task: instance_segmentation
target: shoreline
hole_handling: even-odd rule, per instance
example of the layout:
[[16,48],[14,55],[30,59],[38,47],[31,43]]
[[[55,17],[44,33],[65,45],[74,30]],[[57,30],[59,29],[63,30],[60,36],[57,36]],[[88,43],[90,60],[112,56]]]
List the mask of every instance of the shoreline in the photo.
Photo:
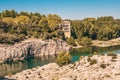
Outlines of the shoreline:
[[[42,39],[38,39],[34,38],[36,39],[31,38],[33,39],[28,39],[23,41],[19,43],[15,43],[14,45],[10,45],[0,44],[0,49],[1,53],[0,58],[0,63],[2,63],[6,61],[8,61],[12,59],[16,61],[17,60],[21,60],[21,59],[23,60],[26,56],[27,58],[28,53],[27,55],[27,52],[32,52],[31,53],[32,56],[34,53],[34,56],[41,56],[46,55],[45,56],[49,55],[53,55],[56,54],[56,50],[57,52],[59,51],[63,51],[70,50],[70,47],[66,42],[64,41],[59,40],[56,42],[51,40],[45,41],[40,40]],[[91,42],[94,43],[90,46],[101,47],[107,47],[120,45],[120,38],[115,38],[117,39],[113,39],[108,41],[101,41],[95,40]],[[82,48],[86,46],[74,46],[76,47],[71,47],[72,48]],[[36,49],[37,47],[37,51],[41,50],[44,52],[39,52],[41,53],[37,52],[38,53],[40,54],[36,54]],[[53,48],[52,50],[49,48]],[[35,51],[31,51],[33,49]],[[30,51],[28,49],[31,49]],[[23,57],[21,56],[24,55]],[[43,51],[44,49],[45,51]],[[45,52],[45,54],[43,53]],[[58,48],[55,48],[56,47]],[[47,51],[48,50],[50,51]],[[52,53],[49,53],[50,52]],[[13,58],[10,58],[11,57]]]
[[[40,80],[38,79],[43,80],[94,80],[92,79],[97,80],[113,80],[111,79],[119,80],[120,78],[120,54],[116,54],[118,55],[95,55],[91,57],[86,56],[82,58],[78,61],[73,64],[71,64],[65,65],[61,67],[56,64],[57,63],[52,63],[39,67],[31,68],[33,69],[24,70],[21,72],[17,73],[14,75],[9,75],[5,77],[10,79],[25,80],[33,79]],[[90,62],[92,61],[96,61],[94,63]]]
[[115,38],[117,39],[112,39],[108,41],[101,41],[95,40],[91,42],[93,42],[92,46],[103,47],[107,47],[120,45],[120,38]]
[[36,56],[40,57],[54,55],[59,54],[59,52],[63,51],[67,51],[69,50],[69,46],[67,46],[66,42],[60,39],[56,40],[57,41],[51,40],[43,41],[40,39],[28,39],[26,40],[25,40],[19,43],[13,44],[15,45],[10,45],[0,44],[0,53],[1,51],[0,59],[0,63],[7,62],[5,61],[9,61],[13,60],[11,61],[23,60],[28,57]]
[[[98,47],[107,47],[116,46],[120,45],[120,38],[115,38],[117,39],[112,39],[108,41],[104,41],[94,40],[93,39],[91,47],[93,46]],[[74,46],[76,47],[71,47],[74,48],[82,48],[87,46]]]

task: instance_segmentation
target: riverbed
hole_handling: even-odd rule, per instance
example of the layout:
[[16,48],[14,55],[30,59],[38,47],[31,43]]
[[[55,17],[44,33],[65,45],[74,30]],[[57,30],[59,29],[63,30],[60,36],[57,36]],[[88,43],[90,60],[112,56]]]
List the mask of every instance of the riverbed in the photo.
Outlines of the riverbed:
[[[42,66],[49,63],[54,62],[55,58],[55,56],[48,56],[50,57],[45,57],[39,58],[41,57],[35,57],[27,59],[23,61],[12,62],[4,63],[0,64],[0,77],[3,77],[5,75],[15,74],[16,73],[26,69],[30,69],[37,66]],[[72,49],[70,53],[72,56],[72,62],[73,62],[77,61],[80,57],[81,56],[87,56],[92,54],[95,53],[103,54],[108,53],[115,53],[120,54],[120,46],[115,46],[111,47],[107,47],[105,48],[101,47],[103,48],[99,47],[87,47],[75,49]]]

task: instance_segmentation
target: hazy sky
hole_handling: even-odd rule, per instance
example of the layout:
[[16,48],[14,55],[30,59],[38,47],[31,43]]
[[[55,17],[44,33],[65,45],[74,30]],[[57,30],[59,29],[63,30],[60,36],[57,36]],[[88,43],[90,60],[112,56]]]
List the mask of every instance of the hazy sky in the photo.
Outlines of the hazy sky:
[[13,9],[19,12],[20,11],[38,12],[40,12],[41,14],[45,14],[54,13],[59,15],[64,19],[82,19],[87,17],[91,17],[108,16],[112,16],[116,18],[120,18],[120,0],[0,0],[0,11]]

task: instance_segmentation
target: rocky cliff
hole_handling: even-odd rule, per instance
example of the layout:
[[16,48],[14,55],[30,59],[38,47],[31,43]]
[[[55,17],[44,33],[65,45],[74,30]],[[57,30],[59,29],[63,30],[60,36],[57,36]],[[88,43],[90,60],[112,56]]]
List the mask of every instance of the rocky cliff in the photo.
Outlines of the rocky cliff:
[[34,56],[40,56],[38,57],[46,56],[55,55],[59,53],[61,51],[65,51],[69,50],[69,48],[65,42],[61,40],[57,40],[55,41],[51,40],[43,41],[39,39],[30,39],[23,41],[19,43],[17,43],[13,45],[0,45],[0,63],[1,63],[5,61],[9,61],[14,60],[12,61],[19,60],[29,57]]
[[87,57],[82,57],[79,61],[74,63],[75,64],[71,64],[64,66],[60,67],[55,63],[51,63],[47,65],[41,66],[43,67],[38,67],[31,69],[25,70],[14,75],[11,75],[7,76],[8,78],[20,80],[120,80],[120,55],[115,56],[113,55],[95,55],[91,57],[85,56]]

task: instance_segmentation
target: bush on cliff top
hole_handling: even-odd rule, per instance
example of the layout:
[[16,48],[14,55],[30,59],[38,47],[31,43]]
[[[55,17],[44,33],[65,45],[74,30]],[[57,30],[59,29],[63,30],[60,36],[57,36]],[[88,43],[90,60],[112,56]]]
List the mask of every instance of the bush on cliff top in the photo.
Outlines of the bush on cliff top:
[[67,43],[72,46],[76,46],[75,41],[72,37],[71,37],[67,39]]
[[62,66],[70,63],[71,61],[71,55],[68,53],[63,52],[61,53],[57,56],[57,57],[55,61],[58,65]]
[[83,38],[79,38],[75,41],[77,41],[78,45],[86,46],[90,46],[92,44],[92,40],[90,38],[86,37],[81,37]]

